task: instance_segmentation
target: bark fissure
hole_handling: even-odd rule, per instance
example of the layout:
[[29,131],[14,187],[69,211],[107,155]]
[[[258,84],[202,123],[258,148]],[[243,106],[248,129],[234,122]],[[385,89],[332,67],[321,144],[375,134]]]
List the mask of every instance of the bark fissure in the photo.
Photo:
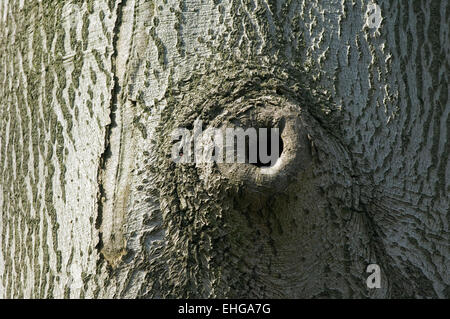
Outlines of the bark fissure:
[[111,56],[111,66],[113,82],[113,86],[111,91],[110,114],[109,113],[110,123],[105,128],[105,134],[104,151],[100,157],[97,181],[98,179],[98,187],[99,191],[97,204],[98,208],[95,226],[99,231],[99,241],[96,247],[99,252],[99,255],[103,258],[105,257],[103,252],[104,244],[103,232],[102,232],[101,227],[103,222],[104,208],[104,204],[106,200],[105,183],[105,171],[107,167],[107,164],[112,155],[111,144],[111,139],[112,129],[118,126],[116,119],[116,113],[118,109],[119,94],[121,93],[121,90],[117,73],[117,64],[118,48],[117,46],[120,34],[120,29],[122,22],[122,12],[127,0],[122,0],[117,2],[116,6],[116,19],[113,31],[113,39],[112,43],[113,53]]

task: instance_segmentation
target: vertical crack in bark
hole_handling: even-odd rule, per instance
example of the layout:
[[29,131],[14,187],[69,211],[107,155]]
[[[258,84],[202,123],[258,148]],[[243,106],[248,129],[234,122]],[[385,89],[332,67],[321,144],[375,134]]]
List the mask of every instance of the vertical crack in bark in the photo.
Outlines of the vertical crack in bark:
[[118,76],[117,75],[117,70],[118,42],[122,20],[123,7],[125,6],[126,0],[117,2],[116,15],[116,20],[113,32],[113,39],[112,43],[113,51],[111,58],[111,70],[113,74],[113,87],[111,93],[110,116],[110,123],[105,128],[105,134],[104,151],[100,157],[97,180],[98,182],[98,196],[97,201],[98,211],[95,226],[99,231],[99,240],[96,246],[100,257],[100,261],[105,258],[103,251],[104,243],[103,232],[101,228],[103,222],[104,212],[104,205],[106,200],[105,179],[105,173],[108,162],[112,155],[111,146],[111,138],[112,128],[117,126],[116,114],[118,105],[119,94],[121,90]]

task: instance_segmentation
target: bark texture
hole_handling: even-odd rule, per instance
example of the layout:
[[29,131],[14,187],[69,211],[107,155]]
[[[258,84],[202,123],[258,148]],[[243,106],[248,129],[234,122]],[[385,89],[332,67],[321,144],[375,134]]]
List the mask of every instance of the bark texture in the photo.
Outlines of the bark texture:
[[[378,1],[383,19],[378,29],[367,26],[368,1],[172,0],[2,1],[0,9],[0,297],[6,298],[105,298],[241,297],[336,298],[450,298],[449,197],[450,189],[448,73],[450,52],[448,0]],[[249,164],[176,164],[171,161],[171,131],[178,127],[193,128],[197,118],[206,126],[281,127],[284,148],[279,167],[268,174]],[[366,265],[374,263],[382,268],[380,290],[366,287]]]

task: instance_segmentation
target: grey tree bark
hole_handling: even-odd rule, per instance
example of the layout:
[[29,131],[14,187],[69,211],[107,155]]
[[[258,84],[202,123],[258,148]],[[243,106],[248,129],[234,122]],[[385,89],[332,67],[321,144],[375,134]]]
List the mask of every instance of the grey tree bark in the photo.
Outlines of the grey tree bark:
[[[179,297],[400,298],[450,298],[449,199],[450,194],[448,73],[449,55],[449,6],[447,0],[378,1],[383,21],[377,29],[367,24],[368,1],[238,0],[0,1],[0,298],[164,298]],[[213,128],[226,125],[281,126],[284,147],[279,166],[268,174],[249,164],[174,164],[170,159],[172,129],[179,127],[192,128],[196,119]],[[366,286],[367,265],[375,263],[381,267],[381,289],[371,289]]]

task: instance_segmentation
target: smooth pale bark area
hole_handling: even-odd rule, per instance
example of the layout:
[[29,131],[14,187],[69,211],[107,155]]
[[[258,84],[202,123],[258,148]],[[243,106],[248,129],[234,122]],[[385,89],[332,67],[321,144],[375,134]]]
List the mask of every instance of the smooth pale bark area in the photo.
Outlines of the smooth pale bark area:
[[[369,28],[366,22],[367,1],[280,1],[170,0],[76,1],[2,1],[0,7],[0,297],[67,298],[265,297],[342,298],[450,297],[449,251],[449,195],[450,191],[448,74],[449,48],[449,1],[378,1],[383,19],[379,28]],[[171,131],[178,127],[192,129],[197,118],[210,128],[239,124],[246,127],[282,126],[285,146],[279,167],[267,174],[252,165],[176,164],[171,161]],[[381,267],[381,289],[368,289],[366,267],[374,262]]]

